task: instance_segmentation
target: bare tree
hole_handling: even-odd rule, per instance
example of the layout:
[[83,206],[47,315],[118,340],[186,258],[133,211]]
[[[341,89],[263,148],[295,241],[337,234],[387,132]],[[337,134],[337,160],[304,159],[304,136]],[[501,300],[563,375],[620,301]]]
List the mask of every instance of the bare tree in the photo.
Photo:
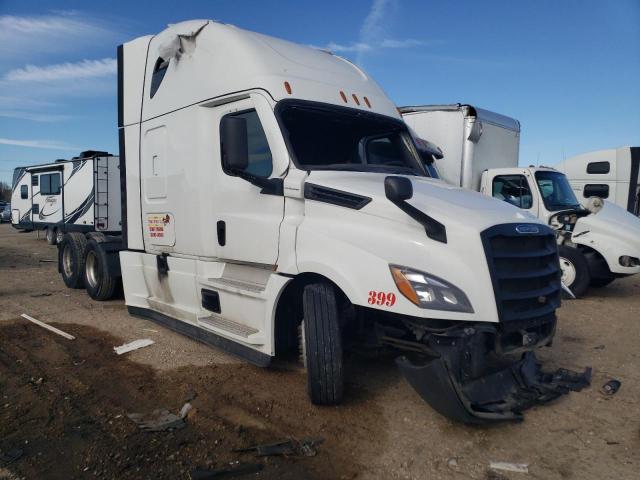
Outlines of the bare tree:
[[8,202],[10,201],[12,191],[11,187],[8,183],[1,181],[0,182],[0,200]]

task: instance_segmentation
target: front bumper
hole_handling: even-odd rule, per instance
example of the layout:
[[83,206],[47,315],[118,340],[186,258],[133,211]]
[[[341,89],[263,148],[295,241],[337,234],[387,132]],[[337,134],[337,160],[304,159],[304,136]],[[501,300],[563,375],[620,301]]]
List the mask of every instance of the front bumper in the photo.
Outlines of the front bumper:
[[412,386],[432,408],[449,419],[465,423],[478,424],[500,421],[517,421],[523,419],[523,411],[537,404],[544,404],[571,391],[578,391],[590,385],[591,369],[587,368],[582,374],[559,368],[554,372],[544,372],[532,350],[508,354],[497,352],[495,346],[500,345],[491,329],[483,330],[465,328],[452,331],[442,336],[432,335],[428,341],[430,350],[437,357],[412,359],[402,355],[396,361],[401,371]]

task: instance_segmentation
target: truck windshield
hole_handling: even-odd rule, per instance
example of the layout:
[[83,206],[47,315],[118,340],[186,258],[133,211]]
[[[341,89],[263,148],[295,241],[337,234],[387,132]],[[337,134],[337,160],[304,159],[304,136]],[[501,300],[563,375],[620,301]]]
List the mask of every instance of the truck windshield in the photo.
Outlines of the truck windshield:
[[559,172],[549,171],[536,171],[535,176],[540,192],[547,210],[551,211],[555,211],[571,209],[577,209],[581,208],[579,203],[565,175]]
[[413,141],[403,122],[392,118],[346,108],[296,102],[284,104],[279,111],[279,119],[297,166],[306,170],[340,170],[405,174],[421,176],[427,176]]

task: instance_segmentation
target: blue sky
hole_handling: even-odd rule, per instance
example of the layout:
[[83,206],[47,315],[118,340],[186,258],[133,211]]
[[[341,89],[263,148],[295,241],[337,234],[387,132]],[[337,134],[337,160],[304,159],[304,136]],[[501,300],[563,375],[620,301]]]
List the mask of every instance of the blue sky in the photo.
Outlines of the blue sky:
[[388,0],[303,2],[299,1],[168,1],[140,2],[115,0],[105,1],[56,1],[0,0],[0,180],[10,181],[13,167],[71,157],[84,149],[99,149],[117,153],[115,47],[120,43],[144,34],[157,33],[169,23],[194,18],[211,18],[300,43],[324,47],[359,63],[374,77],[397,104],[469,103],[517,118],[522,123],[521,164],[554,164],[565,156],[593,150],[640,143],[640,0],[539,0],[431,1]]

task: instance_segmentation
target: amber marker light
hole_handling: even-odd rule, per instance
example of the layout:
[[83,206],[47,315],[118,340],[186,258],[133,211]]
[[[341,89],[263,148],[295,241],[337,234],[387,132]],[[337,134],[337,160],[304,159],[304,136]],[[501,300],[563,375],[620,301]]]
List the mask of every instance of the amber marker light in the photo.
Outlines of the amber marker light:
[[360,103],[360,102],[358,98],[355,94],[352,94],[352,98],[353,98],[357,106],[358,105],[359,107]]
[[292,93],[292,90],[290,85],[288,81],[285,81],[284,83],[284,87],[287,93],[290,94]]
[[348,100],[347,99],[346,94],[342,91],[340,91],[340,95],[344,102],[347,103]]
[[365,102],[367,106],[367,107],[371,108],[371,104],[369,100],[365,95],[364,98],[363,96]]
[[409,300],[416,305],[420,307],[420,302],[419,298],[417,294],[411,285],[402,272],[400,268],[394,266],[390,266],[391,273],[397,287],[400,292]]

